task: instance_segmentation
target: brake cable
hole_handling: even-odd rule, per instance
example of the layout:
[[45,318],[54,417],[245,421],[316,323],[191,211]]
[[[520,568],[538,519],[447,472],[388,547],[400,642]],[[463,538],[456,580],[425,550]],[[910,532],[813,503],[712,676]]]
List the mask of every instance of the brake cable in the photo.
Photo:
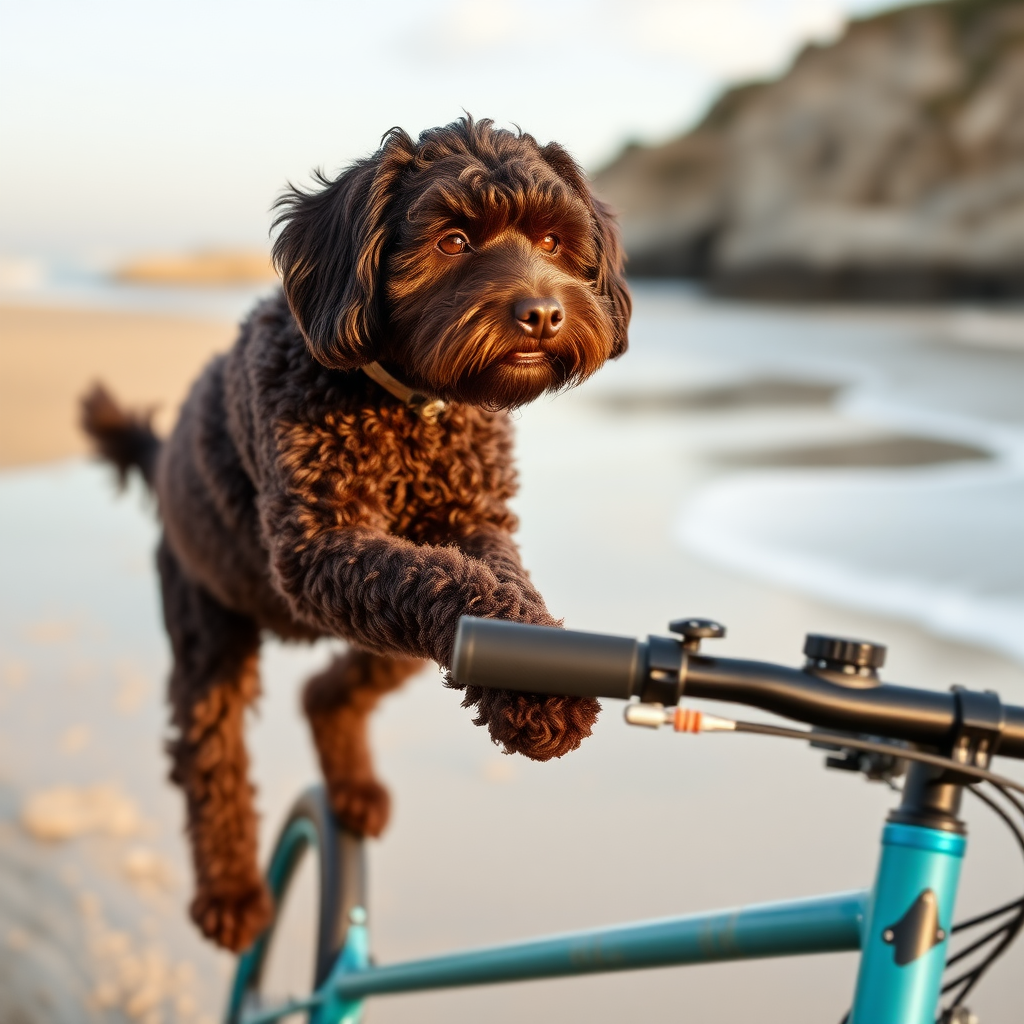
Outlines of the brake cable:
[[[975,967],[945,984],[942,993],[953,991],[959,987],[960,991],[947,1009],[947,1015],[961,1005],[966,997],[991,967],[1008,949],[1024,926],[1024,897],[988,913],[956,925],[951,929],[954,933],[966,930],[991,920],[1015,909],[1017,913],[1011,920],[990,931],[970,945],[959,951],[947,961],[947,968],[973,954],[994,940],[999,939],[997,943]],[[1024,855],[1024,832],[996,802],[972,785],[966,788],[1001,818],[1014,837],[1020,851]],[[1021,812],[1021,805],[1003,786],[992,785]]]
[[[1024,855],[1024,832],[1001,807],[977,788],[978,782],[989,782],[1024,818],[1024,804],[1013,792],[1024,794],[1024,785],[999,774],[946,757],[917,750],[892,743],[877,742],[852,736],[728,719],[681,707],[665,709],[656,705],[627,705],[626,720],[632,724],[654,727],[670,723],[679,732],[691,733],[728,731],[785,738],[905,759],[953,771],[978,780],[964,787],[997,814],[1013,835],[1020,850]],[[936,1024],[946,1024],[991,966],[1002,956],[1024,928],[1024,896],[993,910],[954,925],[951,932],[963,932],[1016,910],[1012,919],[993,929],[949,959],[947,969],[998,939],[997,943],[976,966],[943,985],[942,994],[961,988],[952,1003],[942,1011]]]
[[[884,754],[952,770],[990,784],[1006,798],[1023,817],[1024,807],[1012,791],[1024,793],[1024,786],[1008,778],[973,765],[965,765],[953,759],[896,745],[810,730],[791,729],[758,723],[735,721],[735,731],[739,732],[826,743],[866,752]],[[937,1024],[945,1024],[989,969],[1009,948],[1024,927],[1024,897],[986,915],[981,919],[954,926],[953,931],[960,931],[1017,907],[1018,911],[1012,919],[951,959],[947,967],[994,940],[1000,939],[978,965],[942,986],[942,994],[961,988],[953,1001],[940,1015]],[[976,788],[976,783],[965,786],[967,790],[983,802],[1002,819],[1013,835],[1020,850],[1024,855],[1024,834],[1003,809]],[[708,731],[724,731],[720,725]]]
[[[765,724],[729,719],[682,707],[665,708],[660,705],[631,703],[626,706],[624,718],[630,724],[655,728],[671,724],[677,732],[691,733],[712,732],[736,732],[796,739],[811,743],[827,744],[870,753],[877,753],[923,763],[942,768],[1024,794],[1024,785],[1002,775],[946,757],[891,743],[882,743],[842,734],[802,729],[794,729]],[[1016,807],[1024,814],[1024,806],[1014,801]]]

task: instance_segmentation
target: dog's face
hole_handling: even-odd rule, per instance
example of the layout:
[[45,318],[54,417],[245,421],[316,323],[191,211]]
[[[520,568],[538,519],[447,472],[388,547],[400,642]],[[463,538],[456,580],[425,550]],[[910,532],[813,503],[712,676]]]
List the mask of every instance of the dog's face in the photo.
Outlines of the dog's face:
[[542,157],[536,146],[513,137],[505,151],[485,162],[474,152],[458,153],[431,162],[410,177],[394,203],[394,242],[385,273],[389,334],[385,357],[416,383],[438,395],[491,406],[509,407],[524,404],[544,392],[580,381],[599,368],[615,349],[616,325],[611,304],[596,291],[596,269],[601,261],[593,205],[574,191]]
[[495,408],[520,406],[544,392],[576,384],[625,349],[630,307],[616,228],[606,208],[592,196],[574,162],[557,144],[541,148],[530,136],[492,129],[489,122],[466,120],[424,133],[416,144],[402,132],[390,132],[380,152],[313,194],[293,190],[281,200],[283,229],[274,249],[292,309],[314,356],[327,365],[346,369],[379,360],[405,382],[441,397]]

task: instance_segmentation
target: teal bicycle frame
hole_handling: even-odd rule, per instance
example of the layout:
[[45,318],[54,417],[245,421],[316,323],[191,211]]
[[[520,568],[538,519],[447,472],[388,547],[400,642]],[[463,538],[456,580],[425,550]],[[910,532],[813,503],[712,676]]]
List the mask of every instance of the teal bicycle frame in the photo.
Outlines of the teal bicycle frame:
[[[1002,704],[997,695],[956,687],[948,694],[884,684],[876,676],[885,650],[867,642],[813,635],[806,640],[804,669],[736,659],[715,658],[699,652],[700,639],[724,635],[724,627],[705,619],[678,620],[669,626],[682,640],[650,636],[646,641],[466,617],[461,620],[453,660],[459,682],[493,688],[626,700],[626,722],[642,726],[673,725],[677,732],[730,731],[784,736],[855,756],[828,757],[826,766],[864,772],[870,778],[892,780],[900,761],[908,763],[900,804],[888,815],[872,889],[627,924],[382,966],[370,962],[365,908],[350,904],[347,931],[336,930],[318,955],[317,978],[327,978],[313,996],[288,1007],[239,1012],[250,987],[258,1001],[262,944],[242,960],[228,1016],[229,1023],[266,1024],[296,1010],[307,1009],[314,1024],[357,1024],[366,998],[425,990],[660,967],[859,950],[859,968],[846,1024],[936,1024],[966,839],[959,811],[964,787],[982,778],[1002,789],[1021,787],[986,771],[992,753],[1024,759],[1024,708]],[[812,725],[810,731],[719,718],[679,706],[682,695],[752,706]],[[270,870],[271,886],[285,883],[296,845],[310,840],[287,829]],[[950,983],[956,1008],[979,976],[978,969]],[[1011,941],[1021,923],[1003,929]],[[864,761],[863,754],[883,755],[883,760]]]
[[[964,836],[949,830],[889,822],[882,833],[882,853],[873,889],[695,914],[586,931],[383,966],[370,964],[368,926],[363,908],[352,911],[345,945],[328,980],[310,999],[240,1017],[247,1024],[265,1024],[297,1010],[308,1010],[314,1024],[358,1024],[365,998],[394,993],[678,965],[860,950],[861,960],[849,1024],[935,1024],[965,842]],[[274,889],[304,846],[316,838],[298,821],[283,837],[267,876]],[[228,1017],[238,1013],[247,962],[243,957]]]

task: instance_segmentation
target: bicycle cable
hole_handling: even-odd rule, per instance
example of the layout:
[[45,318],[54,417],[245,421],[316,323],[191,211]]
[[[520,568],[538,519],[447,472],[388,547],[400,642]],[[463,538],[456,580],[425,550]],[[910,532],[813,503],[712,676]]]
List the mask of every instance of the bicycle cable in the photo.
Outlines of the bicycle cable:
[[967,921],[956,924],[952,930],[954,932],[970,928],[986,922],[1011,911],[1024,907],[1024,897],[1010,902]]
[[[942,993],[948,993],[960,989],[946,1011],[947,1016],[964,1002],[965,998],[997,960],[1007,951],[1024,926],[1024,897],[986,914],[954,926],[952,932],[964,931],[992,920],[1015,909],[1016,913],[1010,920],[988,932],[979,939],[958,952],[947,961],[947,969],[982,949],[992,941],[997,943],[976,966],[943,985]],[[996,802],[973,785],[968,787],[969,792],[988,806],[1004,823],[1013,835],[1020,851],[1024,856],[1024,832]],[[1019,812],[1024,813],[1019,802],[1004,787],[994,786]]]
[[[967,789],[999,816],[1011,832],[1020,850],[1024,855],[1024,833],[1004,809],[977,788],[978,782],[987,782],[1003,796],[1023,818],[1024,804],[1012,791],[1024,794],[1024,786],[1006,777],[972,765],[966,765],[949,758],[895,745],[813,730],[792,729],[759,723],[735,721],[735,732],[795,739],[809,742],[826,743],[870,753],[879,753],[940,767],[974,778],[979,781],[965,785]],[[947,963],[947,968],[985,947],[991,942],[999,940],[979,964],[942,986],[942,994],[961,988],[952,1003],[941,1012],[936,1024],[946,1024],[988,970],[1006,951],[1024,928],[1024,896],[998,908],[953,926],[952,932],[961,932],[985,923],[1016,910],[1011,920],[991,930],[987,934],[953,956]],[[847,1024],[849,1011],[841,1023]]]
[[[1006,777],[975,766],[961,763],[950,758],[896,745],[865,740],[849,736],[812,730],[791,729],[759,723],[736,721],[733,728],[737,732],[797,739],[809,742],[827,743],[842,747],[873,753],[880,753],[944,768],[997,786],[1024,794],[1024,785]],[[1022,805],[1014,801],[1018,809],[1024,813]]]

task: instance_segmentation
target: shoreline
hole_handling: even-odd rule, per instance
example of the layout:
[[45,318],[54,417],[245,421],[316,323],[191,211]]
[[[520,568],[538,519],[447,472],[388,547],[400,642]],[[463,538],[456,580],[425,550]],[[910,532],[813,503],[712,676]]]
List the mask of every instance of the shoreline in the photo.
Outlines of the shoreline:
[[[232,345],[240,321],[267,289],[243,288],[177,290],[173,288],[115,287],[111,285],[58,295],[0,293],[0,469],[44,463],[88,453],[89,448],[77,425],[78,399],[96,379],[106,382],[117,398],[132,408],[155,409],[155,425],[160,433],[167,433],[191,384],[208,359]],[[736,301],[736,309],[773,318],[786,313],[807,321],[830,316],[891,329],[926,331],[965,351],[1024,352],[1024,312],[976,307],[940,310],[932,306],[916,308],[840,304],[834,307]],[[633,283],[637,293],[657,300],[661,296],[699,303],[716,303],[715,295],[696,295],[685,283],[642,279]]]

